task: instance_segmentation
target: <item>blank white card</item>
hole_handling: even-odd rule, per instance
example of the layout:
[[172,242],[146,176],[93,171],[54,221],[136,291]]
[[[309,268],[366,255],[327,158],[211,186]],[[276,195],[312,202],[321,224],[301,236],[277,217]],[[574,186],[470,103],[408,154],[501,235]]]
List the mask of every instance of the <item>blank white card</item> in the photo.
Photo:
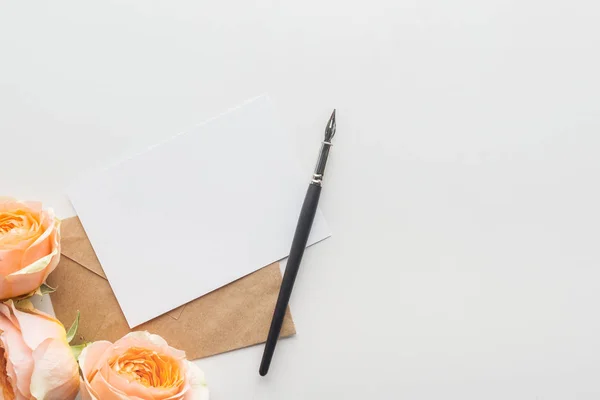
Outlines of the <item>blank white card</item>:
[[[241,106],[175,137],[115,166],[92,174],[79,181],[69,189],[69,196],[85,228],[130,327],[134,327],[212,291],[288,255],[300,209],[312,171],[300,169],[295,159],[292,136],[280,127],[270,100],[263,96],[248,102]],[[309,243],[313,244],[331,235],[320,211],[316,215]]]

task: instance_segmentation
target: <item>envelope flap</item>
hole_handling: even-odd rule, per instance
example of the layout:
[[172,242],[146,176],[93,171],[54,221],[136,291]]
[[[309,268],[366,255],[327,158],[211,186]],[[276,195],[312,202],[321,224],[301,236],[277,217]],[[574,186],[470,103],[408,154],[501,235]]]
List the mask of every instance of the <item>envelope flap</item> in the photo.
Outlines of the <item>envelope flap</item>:
[[103,269],[97,257],[81,223],[78,217],[73,217],[62,220],[61,228],[61,254],[62,254],[105,279],[107,279]]
[[[171,315],[165,314],[136,328],[136,330],[145,330],[162,336],[173,347],[184,350],[190,360],[209,356],[253,345],[265,341],[267,336],[282,279],[278,263],[275,263],[176,309],[181,312],[177,321]],[[81,312],[81,322],[73,344],[79,344],[101,340],[115,341],[131,331],[107,280],[65,256],[61,259],[60,264],[48,279],[48,285],[61,288],[50,295],[57,318],[62,321],[73,321],[78,313]],[[296,332],[289,308],[281,332],[281,337],[288,337]]]
[[176,320],[177,320],[180,318],[183,311],[186,306],[187,305],[183,305],[168,312],[167,313],[169,316]]

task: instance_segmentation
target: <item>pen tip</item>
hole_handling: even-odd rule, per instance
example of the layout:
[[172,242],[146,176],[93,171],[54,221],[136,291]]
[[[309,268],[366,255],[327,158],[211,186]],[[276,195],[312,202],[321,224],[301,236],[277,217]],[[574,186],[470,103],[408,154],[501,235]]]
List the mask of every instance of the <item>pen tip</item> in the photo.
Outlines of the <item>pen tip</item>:
[[328,122],[327,125],[325,132],[325,141],[329,143],[335,134],[336,130],[336,109],[334,109]]

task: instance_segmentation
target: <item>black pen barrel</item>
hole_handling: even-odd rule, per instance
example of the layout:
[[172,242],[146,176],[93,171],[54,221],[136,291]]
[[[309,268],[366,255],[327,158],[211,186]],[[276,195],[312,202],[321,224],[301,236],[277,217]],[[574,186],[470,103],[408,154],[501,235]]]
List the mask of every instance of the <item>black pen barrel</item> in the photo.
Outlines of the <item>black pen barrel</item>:
[[319,184],[311,183],[307,191],[293,239],[291,248],[275,309],[261,363],[259,371],[261,376],[267,375],[270,365],[283,323],[285,315],[289,302],[294,284],[307,243],[313,222],[316,213],[321,191],[321,187]]

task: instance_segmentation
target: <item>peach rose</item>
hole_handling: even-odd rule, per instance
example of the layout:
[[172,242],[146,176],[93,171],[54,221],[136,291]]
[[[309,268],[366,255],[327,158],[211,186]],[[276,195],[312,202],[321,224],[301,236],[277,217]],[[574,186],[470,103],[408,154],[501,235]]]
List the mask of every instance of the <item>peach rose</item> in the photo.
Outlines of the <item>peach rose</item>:
[[27,309],[17,309],[11,300],[6,303],[0,303],[0,372],[0,399],[7,400],[71,400],[75,398],[79,390],[79,371],[78,366],[67,341],[65,329],[60,322],[48,315],[36,310],[28,303]]
[[60,222],[54,215],[52,210],[43,210],[41,203],[33,202],[22,202],[7,198],[0,198],[0,299],[7,299],[31,293],[41,286],[48,276],[56,267],[59,261],[60,253],[60,237],[59,232]]
[[123,400],[127,399],[144,400],[208,400],[209,395],[202,371],[192,363],[186,360],[185,352],[170,347],[162,337],[145,332],[132,332],[114,343],[103,341],[94,342],[83,350],[79,358],[79,362],[82,373],[81,393],[84,400]]

